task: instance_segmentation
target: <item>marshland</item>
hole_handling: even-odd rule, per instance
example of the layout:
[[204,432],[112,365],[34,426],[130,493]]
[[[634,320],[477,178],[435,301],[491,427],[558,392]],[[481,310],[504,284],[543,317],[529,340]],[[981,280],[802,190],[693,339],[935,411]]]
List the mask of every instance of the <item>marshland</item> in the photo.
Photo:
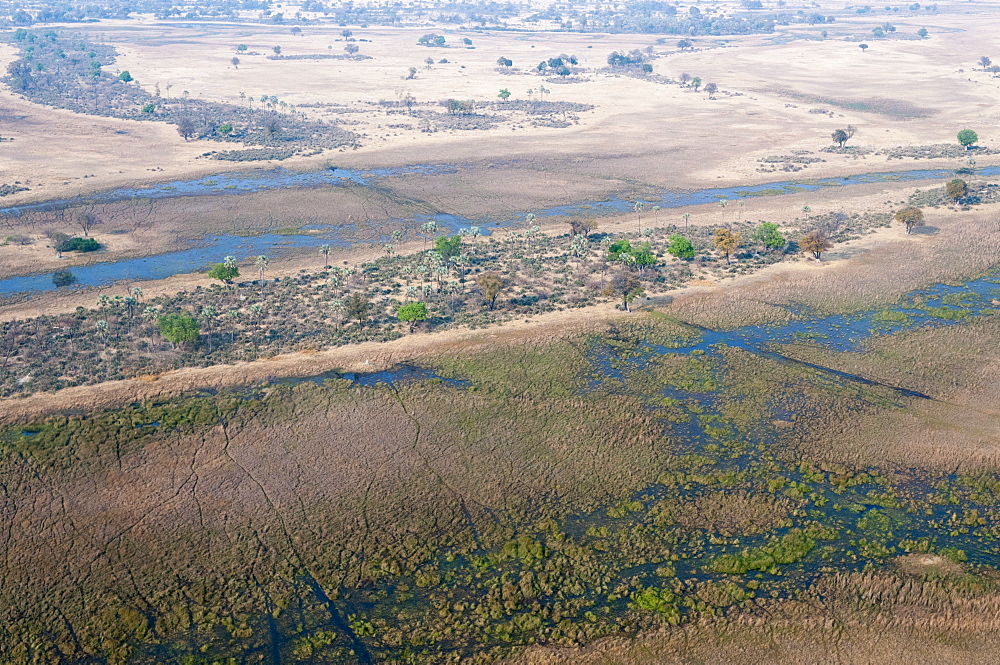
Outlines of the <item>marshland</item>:
[[996,150],[996,6],[953,3],[875,7],[789,2],[474,4],[259,3],[170,5],[146,0],[104,7],[0,2],[0,154],[0,504],[3,533],[0,660],[13,663],[988,663],[1000,633],[1000,383],[1000,161]]

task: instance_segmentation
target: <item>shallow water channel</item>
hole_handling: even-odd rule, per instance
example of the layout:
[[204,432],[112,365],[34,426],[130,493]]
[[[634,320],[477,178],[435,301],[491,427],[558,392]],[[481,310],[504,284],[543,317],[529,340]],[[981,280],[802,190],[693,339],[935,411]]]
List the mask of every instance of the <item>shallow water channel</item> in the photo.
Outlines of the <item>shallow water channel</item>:
[[[82,203],[104,203],[140,198],[157,199],[196,196],[221,196],[290,188],[309,188],[354,186],[373,187],[385,178],[415,174],[432,175],[460,172],[461,167],[445,165],[416,165],[361,171],[334,169],[301,173],[282,169],[244,173],[224,173],[192,180],[174,181],[144,188],[123,188],[72,199],[64,199],[0,208],[0,216],[17,216],[27,211],[52,210]],[[205,235],[195,247],[148,257],[99,262],[99,254],[91,264],[72,268],[78,286],[103,286],[122,280],[152,280],[202,270],[228,254],[241,258],[284,250],[328,244],[344,247],[354,244],[348,237],[354,225],[317,228],[318,234],[302,235],[264,234],[250,237],[230,234]],[[755,185],[685,191],[664,189],[643,199],[645,204],[667,209],[715,202],[814,191],[822,188],[885,182],[941,179],[953,176],[953,171],[943,168],[878,173],[836,178],[789,180]],[[535,211],[536,217],[594,217],[631,211],[635,202],[617,197],[558,206]],[[437,221],[442,232],[453,233],[464,227],[482,224],[482,233],[489,234],[489,229],[483,221],[446,213],[437,213],[400,221],[406,226],[416,227],[427,221]],[[55,289],[49,273],[0,279],[0,295]],[[523,216],[498,221],[493,227],[506,227],[525,223]],[[976,171],[982,176],[1000,175],[1000,167],[987,167]]]

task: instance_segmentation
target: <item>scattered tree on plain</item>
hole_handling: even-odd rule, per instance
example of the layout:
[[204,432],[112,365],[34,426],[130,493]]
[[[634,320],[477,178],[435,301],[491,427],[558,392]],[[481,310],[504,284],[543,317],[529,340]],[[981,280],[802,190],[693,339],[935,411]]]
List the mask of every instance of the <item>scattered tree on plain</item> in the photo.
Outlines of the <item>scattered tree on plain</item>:
[[717,250],[723,253],[726,259],[727,265],[731,263],[730,256],[738,250],[741,240],[741,234],[725,228],[718,228],[715,233],[714,244]]
[[417,323],[427,319],[429,315],[426,304],[422,302],[413,302],[402,305],[397,312],[397,318],[402,322],[409,323],[409,331],[412,333]]
[[366,295],[354,291],[346,300],[344,304],[344,311],[349,319],[356,319],[362,328],[365,320],[368,316],[372,306]]
[[783,247],[786,240],[776,224],[769,222],[762,222],[752,233],[750,237],[753,241],[761,244],[765,250],[771,250]]
[[960,144],[967,150],[978,142],[978,136],[976,132],[970,129],[964,129],[958,132],[957,137]]
[[452,237],[445,236],[441,236],[436,239],[434,248],[447,264],[461,253],[462,241],[460,234]]
[[484,298],[487,302],[490,310],[494,310],[496,300],[499,296],[507,287],[508,283],[501,274],[495,271],[489,271],[479,275],[476,280],[477,285],[482,289]]
[[839,128],[832,133],[831,137],[835,143],[837,143],[840,148],[844,147],[847,141],[855,135],[857,129],[852,125],[848,125],[846,129],[839,129]]
[[644,292],[638,279],[630,272],[624,270],[614,274],[601,293],[608,297],[617,297],[621,299],[621,303],[620,307],[626,311],[631,313],[630,303],[636,298],[642,295]]
[[909,206],[898,211],[893,215],[896,222],[904,225],[907,234],[911,234],[913,228],[920,227],[925,225],[924,215],[921,209],[913,206]]
[[177,125],[178,131],[185,141],[189,140],[196,134],[196,130],[194,122],[190,117],[185,116],[179,119]]
[[191,343],[197,340],[200,330],[200,326],[197,320],[189,315],[181,314],[167,314],[160,316],[157,320],[157,326],[161,335],[170,342],[176,346],[183,343]]
[[231,284],[234,279],[240,275],[238,266],[229,264],[223,262],[215,264],[208,272],[207,276],[212,279],[215,279],[227,284]]
[[953,179],[946,184],[946,196],[954,201],[962,198],[968,194],[968,187],[966,181],[959,179]]
[[666,251],[673,256],[680,259],[692,259],[695,255],[695,251],[691,241],[679,234],[670,235],[669,244]]
[[816,230],[801,237],[798,244],[801,251],[812,254],[816,260],[820,260],[822,254],[833,246],[833,244],[822,231]]
[[569,221],[571,235],[576,236],[587,236],[593,231],[593,223],[587,220],[579,219],[574,219]]
[[715,99],[714,95],[718,92],[718,87],[716,83],[710,82],[705,86],[705,90],[709,97],[709,99]]

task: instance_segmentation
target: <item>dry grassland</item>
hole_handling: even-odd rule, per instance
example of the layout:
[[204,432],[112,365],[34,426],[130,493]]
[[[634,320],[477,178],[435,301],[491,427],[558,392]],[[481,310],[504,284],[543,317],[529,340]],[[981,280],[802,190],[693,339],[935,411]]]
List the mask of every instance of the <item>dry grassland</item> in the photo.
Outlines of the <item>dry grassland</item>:
[[[874,148],[954,142],[954,134],[961,126],[987,127],[997,120],[992,111],[1000,91],[989,75],[972,71],[974,61],[997,42],[982,14],[953,6],[932,17],[890,17],[901,32],[913,32],[927,22],[932,35],[926,40],[877,40],[865,54],[844,38],[866,35],[883,17],[848,17],[828,27],[828,40],[815,39],[818,28],[780,26],[777,35],[698,39],[695,52],[678,53],[670,40],[660,46],[647,36],[550,33],[515,33],[444,30],[450,48],[418,47],[416,38],[434,27],[355,29],[364,60],[267,60],[273,46],[281,45],[284,55],[342,53],[338,27],[307,28],[299,38],[279,26],[208,24],[186,28],[144,20],[65,28],[116,44],[121,54],[116,66],[130,71],[146,88],[171,86],[171,95],[187,89],[192,97],[239,103],[239,93],[275,95],[313,115],[328,111],[303,106],[318,103],[347,105],[349,128],[368,136],[359,152],[335,156],[345,167],[532,158],[574,164],[591,176],[632,179],[664,187],[759,181],[774,178],[756,171],[758,159],[795,150],[817,151],[828,144],[832,130],[852,123],[860,130],[852,144]],[[2,147],[9,160],[0,171],[0,180],[31,180],[34,191],[16,198],[76,194],[85,181],[92,188],[188,173],[231,169],[233,165],[193,159],[216,144],[200,141],[185,144],[168,126],[74,116],[74,133],[60,131],[70,115],[7,99],[11,115],[26,115],[7,130],[17,141]],[[595,104],[576,126],[561,129],[503,126],[486,131],[433,133],[386,126],[406,123],[404,116],[389,116],[369,104],[411,94],[421,103],[452,97],[492,101],[504,86],[519,100],[541,84],[553,89],[549,99]],[[679,87],[604,72],[608,52],[650,46],[661,56],[653,61],[655,75],[677,78],[683,71],[717,83],[724,92],[716,99]],[[871,171],[913,163],[872,156],[864,159],[817,153],[828,161],[810,166],[804,174],[815,176]],[[588,70],[582,83],[556,84],[529,72],[538,60],[573,53]],[[245,55],[237,70],[229,62],[239,42],[261,55]],[[514,59],[517,73],[496,72],[497,57]],[[852,110],[842,105],[873,99],[889,100]],[[427,69],[422,61],[427,57],[450,60]],[[411,65],[420,69],[415,80],[402,79]],[[473,39],[474,50],[460,46],[464,35]],[[991,146],[996,139],[983,130],[983,145]],[[808,112],[815,107],[834,111],[834,116]],[[908,107],[923,118],[906,119]],[[54,165],[49,155],[67,156]]]

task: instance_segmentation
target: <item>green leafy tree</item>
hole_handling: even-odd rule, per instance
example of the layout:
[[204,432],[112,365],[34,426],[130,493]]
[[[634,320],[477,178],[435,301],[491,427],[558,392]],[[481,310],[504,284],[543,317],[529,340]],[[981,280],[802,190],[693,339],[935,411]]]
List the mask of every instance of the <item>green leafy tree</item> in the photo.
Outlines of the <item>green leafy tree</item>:
[[245,44],[239,44],[236,48],[237,52],[241,53],[245,53],[248,49],[248,46]]
[[863,53],[870,47],[867,43],[860,43],[859,46]]
[[752,241],[759,243],[767,250],[772,250],[782,247],[785,243],[785,239],[783,235],[779,230],[776,224],[768,222],[762,222],[752,233],[750,237]]
[[197,339],[200,332],[200,326],[197,320],[189,315],[181,314],[166,314],[158,317],[157,324],[160,334],[174,345],[193,342]]
[[636,266],[642,268],[655,264],[657,259],[651,250],[651,246],[649,242],[645,242],[637,246],[632,246],[631,242],[627,239],[621,239],[611,244],[608,248],[609,255],[608,256],[609,260],[619,262],[627,266]]
[[917,31],[917,35],[922,38],[926,38],[929,34],[927,29],[925,28],[921,28]]
[[218,132],[224,136],[229,136],[233,131],[233,125],[229,123],[224,123],[218,126]]
[[841,129],[836,129],[831,135],[832,140],[837,143],[839,147],[844,147],[849,138],[845,130]]
[[690,84],[694,89],[697,93],[699,87],[702,85],[702,79],[699,77],[693,77]]
[[975,131],[968,129],[964,129],[959,132],[958,133],[957,137],[960,144],[967,150],[972,146],[978,142],[978,136]]
[[906,234],[911,234],[913,228],[920,227],[925,225],[924,215],[921,209],[913,206],[909,206],[898,211],[894,215],[895,221],[905,226]]
[[460,235],[456,235],[451,237],[445,236],[438,237],[435,241],[434,249],[437,251],[445,262],[449,262],[461,253],[462,239]]
[[499,91],[498,97],[503,101],[507,101],[511,95],[510,91],[505,88]]
[[669,237],[669,244],[666,251],[673,256],[680,259],[693,259],[695,255],[695,250],[691,242],[686,238],[679,234],[675,234]]
[[650,242],[645,242],[632,250],[632,258],[631,263],[641,269],[654,265],[657,261],[656,255],[652,252]]
[[134,80],[129,71],[125,70],[118,75],[118,79],[127,84]]
[[231,284],[233,279],[239,276],[239,270],[237,266],[230,266],[225,263],[218,263],[213,265],[207,274],[209,278],[218,280],[227,284]]
[[408,323],[410,332],[414,330],[416,323],[427,319],[429,315],[426,304],[422,302],[413,302],[402,305],[397,312],[397,318],[402,322]]

